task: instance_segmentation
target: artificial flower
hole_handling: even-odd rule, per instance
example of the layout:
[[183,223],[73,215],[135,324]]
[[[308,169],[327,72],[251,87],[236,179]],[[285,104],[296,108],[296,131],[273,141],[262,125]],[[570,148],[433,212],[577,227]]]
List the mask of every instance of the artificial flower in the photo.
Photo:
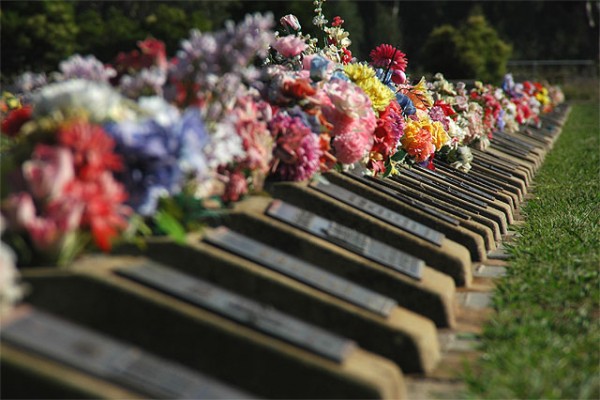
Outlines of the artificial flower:
[[404,72],[407,65],[406,55],[395,47],[388,44],[381,44],[370,52],[371,62],[371,66]]
[[293,35],[290,35],[277,39],[271,46],[282,55],[289,58],[298,56],[305,50],[307,46],[305,42],[301,39]]

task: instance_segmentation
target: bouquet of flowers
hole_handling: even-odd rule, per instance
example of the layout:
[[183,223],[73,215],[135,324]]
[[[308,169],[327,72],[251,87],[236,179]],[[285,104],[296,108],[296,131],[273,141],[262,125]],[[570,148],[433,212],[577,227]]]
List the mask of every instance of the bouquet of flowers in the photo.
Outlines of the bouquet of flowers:
[[26,73],[17,79],[15,95],[4,93],[0,107],[2,135],[0,145],[3,179],[9,184],[3,186],[1,208],[6,227],[2,238],[16,251],[20,265],[53,262],[65,265],[84,249],[94,248],[108,252],[115,242],[141,234],[167,234],[182,240],[186,231],[198,228],[201,219],[249,193],[261,191],[265,181],[306,181],[327,170],[359,168],[373,175],[401,174],[399,166],[418,164],[432,168],[434,157],[444,158],[457,168],[468,171],[472,157],[469,147],[486,148],[497,129],[515,133],[524,124],[539,124],[539,113],[551,111],[564,97],[560,89],[536,82],[515,83],[509,74],[500,88],[478,82],[471,90],[463,83],[452,84],[438,73],[431,82],[410,79],[406,55],[396,46],[384,43],[374,48],[365,62],[355,59],[350,50],[351,41],[342,18],[337,15],[330,24],[323,14],[323,0],[315,0],[315,24],[323,34],[322,40],[303,34],[299,20],[291,14],[280,18],[281,31],[275,32],[273,15],[250,14],[238,24],[228,21],[223,29],[212,32],[191,31],[172,59],[168,59],[164,43],[151,37],[139,42],[136,50],[118,55],[110,66],[92,56],[75,55],[60,63],[58,71],[49,75]]

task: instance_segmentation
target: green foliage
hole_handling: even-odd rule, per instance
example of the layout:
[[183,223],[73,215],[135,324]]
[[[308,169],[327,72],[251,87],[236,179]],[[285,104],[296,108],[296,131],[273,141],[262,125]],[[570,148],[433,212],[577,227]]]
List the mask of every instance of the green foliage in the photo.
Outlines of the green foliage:
[[67,1],[47,1],[3,2],[0,18],[2,29],[1,41],[2,55],[2,71],[19,72],[29,70],[49,70],[74,52],[76,48],[76,40],[79,28],[75,21],[75,14],[74,3]]
[[600,397],[600,352],[597,347],[600,340],[600,326],[598,318],[600,306],[600,250],[598,246],[600,239],[600,180],[600,161],[598,127],[600,123],[598,103],[575,105],[561,136],[536,177],[535,198],[529,201],[524,208],[527,217],[524,225],[519,228],[520,238],[509,250],[512,258],[507,276],[499,283],[494,299],[498,312],[485,328],[483,339],[484,356],[467,377],[471,393],[478,398],[596,399]]
[[425,67],[430,73],[441,72],[449,79],[475,79],[487,82],[498,82],[506,72],[506,65],[511,53],[511,47],[499,38],[497,33],[487,22],[483,15],[472,15],[456,28],[449,25],[443,25],[434,29],[429,36],[423,50],[423,62]]

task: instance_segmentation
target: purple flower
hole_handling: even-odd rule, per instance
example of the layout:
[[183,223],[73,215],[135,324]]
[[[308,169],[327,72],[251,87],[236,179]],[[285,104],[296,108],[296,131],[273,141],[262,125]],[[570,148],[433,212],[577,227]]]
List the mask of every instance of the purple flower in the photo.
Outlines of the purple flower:
[[128,203],[139,213],[143,215],[150,215],[155,211],[159,197],[174,194],[180,191],[183,181],[183,175],[178,162],[178,155],[180,148],[179,140],[168,127],[162,126],[154,120],[149,119],[142,121],[130,121],[106,124],[104,128],[116,140],[116,151],[123,156],[125,168],[117,177],[126,187],[129,194]]
[[116,71],[111,67],[105,66],[96,58],[92,54],[85,57],[76,54],[59,64],[59,68],[61,72],[61,79],[65,80],[78,78],[93,81],[108,83],[110,79],[116,76]]

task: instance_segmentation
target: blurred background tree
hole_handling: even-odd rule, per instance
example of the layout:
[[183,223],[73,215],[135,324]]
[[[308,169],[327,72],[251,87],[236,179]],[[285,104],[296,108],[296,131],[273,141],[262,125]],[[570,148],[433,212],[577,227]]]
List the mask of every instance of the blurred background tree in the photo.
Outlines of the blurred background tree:
[[506,66],[511,53],[511,46],[500,39],[497,32],[490,26],[483,15],[477,13],[470,16],[456,27],[447,24],[433,29],[424,45],[422,52],[423,56],[423,66],[428,71],[437,71],[443,73],[448,79],[475,79],[498,84],[506,72]]
[[[598,1],[567,0],[563,1],[441,1],[373,0],[369,1],[327,0],[324,6],[325,15],[331,21],[337,14],[343,18],[353,44],[350,49],[358,59],[366,60],[371,49],[384,42],[396,45],[406,54],[409,62],[408,70],[415,76],[442,71],[460,78],[495,79],[501,74],[508,44],[512,49],[512,60],[584,59],[598,61],[599,50]],[[109,62],[121,51],[134,50],[137,41],[152,36],[165,41],[169,55],[173,55],[192,27],[205,31],[221,28],[226,19],[241,20],[246,13],[272,11],[276,21],[283,15],[294,14],[300,19],[304,33],[319,34],[312,24],[313,5],[311,0],[267,1],[223,0],[157,1],[124,0],[118,1],[52,0],[32,1],[3,0],[0,4],[1,44],[1,76],[6,78],[27,70],[38,71],[55,71],[61,60],[76,52],[83,55],[94,54],[102,61]],[[466,20],[471,14],[480,17]]]

